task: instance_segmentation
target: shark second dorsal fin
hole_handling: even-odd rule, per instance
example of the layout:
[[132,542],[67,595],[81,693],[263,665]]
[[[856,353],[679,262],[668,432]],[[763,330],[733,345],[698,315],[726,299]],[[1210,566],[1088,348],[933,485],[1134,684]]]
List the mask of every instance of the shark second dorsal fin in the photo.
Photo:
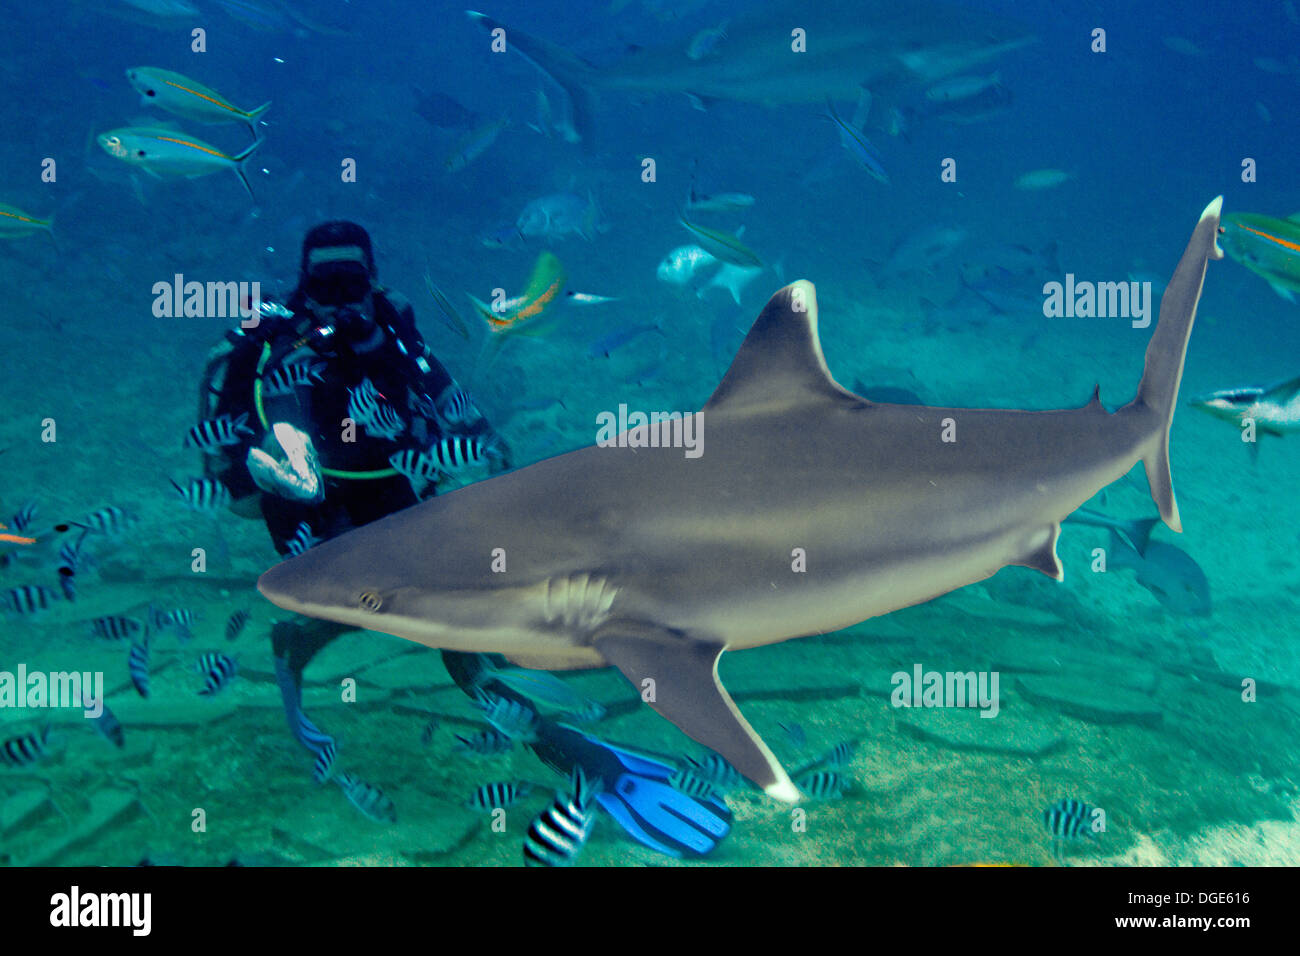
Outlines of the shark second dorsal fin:
[[829,372],[819,339],[817,302],[814,285],[806,280],[800,280],[776,292],[759,315],[718,387],[704,407],[705,411],[732,411],[798,401],[801,396],[810,399],[847,400],[861,406],[865,401],[836,383]]

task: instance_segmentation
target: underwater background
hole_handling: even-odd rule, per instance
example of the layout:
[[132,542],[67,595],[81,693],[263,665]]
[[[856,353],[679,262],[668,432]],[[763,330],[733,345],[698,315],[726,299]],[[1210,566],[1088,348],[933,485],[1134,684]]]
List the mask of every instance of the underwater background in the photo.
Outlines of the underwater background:
[[[510,443],[518,466],[589,444],[601,410],[701,407],[770,294],[797,277],[816,283],[827,365],[845,387],[953,407],[1066,408],[1086,403],[1095,384],[1110,409],[1132,397],[1150,332],[1123,318],[1043,317],[1045,281],[1167,281],[1200,209],[1222,192],[1225,213],[1295,214],[1300,21],[1294,4],[969,3],[964,8],[1036,41],[935,81],[880,92],[864,129],[889,182],[854,161],[821,98],[783,105],[651,91],[601,90],[582,143],[547,123],[538,90],[559,96],[522,56],[487,56],[488,39],[455,4],[391,0],[91,0],[12,6],[4,19],[0,202],[55,225],[0,240],[6,306],[0,314],[0,522],[35,503],[35,527],[117,506],[133,520],[90,539],[74,593],[30,614],[15,597],[0,618],[0,671],[100,671],[125,740],[115,747],[75,711],[0,710],[0,741],[52,727],[47,754],[0,766],[0,860],[11,865],[136,864],[519,865],[525,830],[564,782],[524,748],[478,758],[455,749],[484,719],[431,650],[384,634],[352,634],[328,646],[307,668],[303,707],[339,741],[338,765],[391,797],[396,823],[368,820],[336,786],[313,781],[311,756],[289,734],[271,663],[268,628],[286,615],[256,594],[255,578],[278,558],[260,521],[190,511],[168,483],[201,473],[200,455],[184,447],[206,358],[232,321],[153,315],[155,282],[261,280],[265,295],[293,289],[303,232],[324,219],[355,219],[372,233],[380,281],[410,297],[426,341]],[[1262,434],[1253,456],[1235,427],[1188,404],[1213,391],[1272,385],[1300,375],[1297,307],[1233,257],[1210,264],[1172,432],[1172,467],[1185,533],[1157,526],[1152,540],[1174,548],[1095,575],[1093,548],[1110,547],[1106,528],[1067,523],[1059,545],[1064,584],[1019,567],[940,599],[833,633],[724,656],[719,673],[747,718],[790,767],[852,740],[842,797],[809,802],[806,830],[791,832],[790,809],[749,788],[732,789],[733,832],[702,861],[677,861],[636,844],[602,818],[579,858],[581,865],[1268,865],[1300,863],[1300,681],[1297,438]],[[752,4],[681,0],[498,1],[484,13],[603,66],[673,46],[721,62]],[[254,201],[228,171],[196,179],[151,176],[107,154],[94,138],[108,129],[174,124],[233,154],[250,144],[245,125],[203,126],[143,105],[123,73],[143,63],[191,76],[248,109],[270,100],[247,171]],[[566,303],[544,335],[511,340],[487,368],[479,366],[486,329],[463,296],[519,289],[543,249],[565,263],[571,291],[612,301]],[[693,239],[677,219],[690,194],[754,197],[692,216],[762,254],[763,272],[727,286],[660,270],[664,257]],[[652,752],[698,756],[702,749],[650,710],[614,669],[557,675],[606,710],[593,732]],[[998,671],[1001,714],[891,707],[892,673]],[[191,640],[171,629],[153,642],[148,699],[131,686],[127,642],[95,634],[96,619],[145,615],[150,607],[192,611]],[[1066,797],[1106,809],[1102,837],[1055,847],[1043,811]],[[500,779],[534,783],[499,831],[467,802],[477,786]],[[1140,467],[1087,506],[1124,520],[1155,515]],[[0,590],[60,584],[55,564],[13,552],[0,570]],[[238,676],[209,696],[194,662],[210,650],[238,659]],[[440,316],[434,285],[471,319],[465,338]],[[226,621],[243,608],[252,617],[231,641]],[[191,572],[193,547],[209,552],[206,572]],[[194,27],[206,29],[206,53],[190,52]],[[957,182],[941,180],[943,158],[957,158]],[[537,227],[527,209],[566,211]]]

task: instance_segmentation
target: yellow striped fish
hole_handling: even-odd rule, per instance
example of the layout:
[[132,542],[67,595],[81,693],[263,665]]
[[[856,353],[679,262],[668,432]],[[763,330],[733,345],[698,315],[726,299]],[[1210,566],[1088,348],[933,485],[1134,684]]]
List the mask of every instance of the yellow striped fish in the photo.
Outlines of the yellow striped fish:
[[1300,214],[1284,219],[1259,214],[1239,213],[1224,217],[1221,244],[1228,257],[1246,266],[1264,279],[1279,296],[1290,302],[1296,302],[1295,293],[1300,291]]
[[712,256],[724,262],[743,267],[763,267],[763,263],[756,253],[741,242],[738,236],[721,230],[705,227],[689,221],[683,216],[679,216],[679,223],[693,235],[697,244]]
[[96,142],[109,154],[158,178],[168,177],[195,178],[226,169],[236,172],[251,197],[255,198],[242,165],[264,141],[260,139],[233,157],[202,141],[176,130],[161,128],[133,127],[113,130],[99,135]]
[[272,106],[269,101],[251,111],[238,108],[213,89],[175,72],[153,67],[137,67],[126,70],[126,78],[140,94],[144,103],[156,106],[165,111],[203,123],[211,124],[244,122],[257,137],[256,121]]
[[11,205],[0,203],[0,238],[18,238],[28,236],[40,231],[48,232],[52,235],[52,218],[47,220],[38,219]]
[[500,304],[496,309],[469,295],[469,299],[494,333],[519,332],[523,330],[522,334],[535,334],[549,329],[551,323],[539,324],[538,319],[562,298],[562,293],[567,283],[567,275],[562,264],[552,252],[545,251],[540,254],[523,294]]

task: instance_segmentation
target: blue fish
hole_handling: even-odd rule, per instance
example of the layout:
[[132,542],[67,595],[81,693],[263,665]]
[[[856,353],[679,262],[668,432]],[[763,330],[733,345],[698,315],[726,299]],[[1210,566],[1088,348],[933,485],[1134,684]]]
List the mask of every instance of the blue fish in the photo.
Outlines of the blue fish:
[[205,685],[199,692],[200,696],[212,696],[224,688],[238,674],[238,666],[237,661],[224,653],[216,652],[209,652],[200,656],[197,662],[197,669],[200,673],[205,675]]
[[149,662],[150,655],[147,635],[144,641],[132,644],[128,656],[128,669],[132,683],[140,696],[147,699],[150,695],[150,685]]
[[885,184],[889,184],[890,180],[878,151],[860,130],[843,119],[836,111],[832,101],[827,98],[828,117],[835,125],[840,136],[841,143],[853,158],[875,178]]

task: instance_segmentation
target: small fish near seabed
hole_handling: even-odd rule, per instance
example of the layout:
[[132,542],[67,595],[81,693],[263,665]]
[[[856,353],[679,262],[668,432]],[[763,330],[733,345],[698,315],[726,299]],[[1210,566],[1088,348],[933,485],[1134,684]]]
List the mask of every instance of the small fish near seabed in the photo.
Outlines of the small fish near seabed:
[[1231,422],[1240,430],[1241,440],[1249,446],[1253,458],[1257,458],[1259,448],[1258,433],[1282,436],[1300,429],[1300,376],[1268,387],[1247,387],[1219,390],[1194,400],[1189,404],[1223,421]]
[[1102,818],[1099,810],[1081,800],[1073,798],[1063,798],[1046,807],[1043,813],[1043,824],[1052,838],[1052,853],[1058,863],[1064,863],[1064,847],[1067,841],[1075,841],[1086,839],[1095,842],[1099,841],[1098,833],[1094,828]]
[[1223,221],[1224,231],[1221,241],[1224,251],[1229,258],[1243,265],[1264,279],[1277,295],[1291,303],[1296,302],[1295,293],[1300,290],[1300,214],[1284,219],[1258,214],[1241,213],[1226,216]]
[[155,67],[137,67],[126,70],[127,81],[141,94],[142,102],[176,115],[206,124],[245,123],[256,140],[258,134],[257,123],[271,106],[269,101],[251,110],[244,110],[237,107],[215,90],[178,73]]
[[[1187,350],[1209,262],[1223,257],[1217,245],[1222,196],[1201,211],[1166,290],[1133,400],[1111,413],[1098,398],[1076,408],[1039,410],[873,405],[834,381],[819,336],[828,326],[812,283],[802,279],[776,292],[758,316],[702,414],[632,430],[626,453],[594,444],[461,488],[339,536],[265,571],[257,583],[262,594],[283,610],[405,638],[428,647],[504,655],[542,670],[616,667],[634,689],[656,684],[654,710],[732,765],[771,798],[793,803],[801,796],[778,757],[743,715],[717,676],[721,655],[840,629],[984,581],[1004,566],[1027,566],[1060,583],[1066,577],[1057,549],[1061,520],[1143,461],[1152,499],[1169,529],[1183,530],[1169,463],[1169,439]],[[754,573],[788,550],[792,536],[831,563],[774,589],[770,573]],[[683,422],[708,421],[708,454],[688,457]],[[507,581],[470,557],[503,546],[513,557]],[[952,445],[934,439],[949,417],[958,418],[969,439]]]
[[236,154],[230,155],[196,138],[172,129],[148,127],[131,127],[112,130],[98,135],[95,139],[106,153],[156,178],[197,178],[228,169],[235,173],[251,198],[256,199],[244,169],[247,160],[265,141],[260,139]]

